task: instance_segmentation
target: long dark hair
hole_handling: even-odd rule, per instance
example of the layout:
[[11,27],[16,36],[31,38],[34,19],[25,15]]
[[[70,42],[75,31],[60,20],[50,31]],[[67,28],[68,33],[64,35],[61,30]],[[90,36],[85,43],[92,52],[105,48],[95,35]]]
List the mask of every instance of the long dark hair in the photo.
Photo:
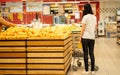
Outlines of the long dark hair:
[[86,4],[84,5],[83,16],[89,14],[93,14],[93,12],[90,4]]

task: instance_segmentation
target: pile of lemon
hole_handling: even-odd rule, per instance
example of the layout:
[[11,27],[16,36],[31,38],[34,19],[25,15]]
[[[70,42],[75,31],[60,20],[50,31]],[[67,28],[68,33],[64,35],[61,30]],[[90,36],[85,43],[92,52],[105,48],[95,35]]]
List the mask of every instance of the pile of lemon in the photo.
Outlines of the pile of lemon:
[[34,38],[41,39],[63,39],[69,36],[70,36],[72,30],[78,29],[78,28],[72,25],[67,25],[59,26],[61,25],[57,26],[48,26],[40,29],[36,29],[22,26],[20,27],[11,27],[9,28],[5,31],[0,33],[0,40],[3,39],[1,40],[5,40],[8,39],[6,40],[15,39],[29,39],[33,38],[36,39]]

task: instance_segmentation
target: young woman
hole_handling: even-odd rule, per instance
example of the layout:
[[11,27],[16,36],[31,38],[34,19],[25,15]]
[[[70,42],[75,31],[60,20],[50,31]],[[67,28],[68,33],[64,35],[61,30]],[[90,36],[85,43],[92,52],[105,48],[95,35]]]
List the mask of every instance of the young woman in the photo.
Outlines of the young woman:
[[95,72],[95,60],[94,51],[95,37],[95,32],[97,24],[96,16],[94,15],[90,4],[85,4],[84,7],[83,13],[83,17],[81,23],[82,23],[81,38],[80,38],[82,43],[83,49],[84,57],[85,71],[82,73],[87,74],[89,74],[88,61],[88,54],[90,56],[91,64],[91,73],[94,74],[95,74],[94,70]]

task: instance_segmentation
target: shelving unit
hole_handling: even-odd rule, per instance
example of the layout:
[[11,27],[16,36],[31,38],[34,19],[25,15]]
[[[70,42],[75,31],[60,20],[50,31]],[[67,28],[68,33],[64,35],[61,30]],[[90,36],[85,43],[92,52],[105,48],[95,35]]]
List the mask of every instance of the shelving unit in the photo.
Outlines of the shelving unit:
[[106,37],[109,38],[113,38],[117,37],[117,22],[108,22],[106,26]]
[[117,43],[120,44],[120,9],[118,9],[117,12],[116,21],[117,19]]
[[[64,7],[65,13],[72,13],[73,11],[79,9],[76,7],[74,7],[78,5],[76,4],[80,2],[49,2],[45,3],[45,2],[42,4],[49,4],[50,6],[51,14],[53,14],[58,13],[59,7],[58,9],[58,5],[63,5]],[[74,3],[74,4],[73,5],[73,3]]]
[[117,43],[120,44],[120,22],[117,22]]

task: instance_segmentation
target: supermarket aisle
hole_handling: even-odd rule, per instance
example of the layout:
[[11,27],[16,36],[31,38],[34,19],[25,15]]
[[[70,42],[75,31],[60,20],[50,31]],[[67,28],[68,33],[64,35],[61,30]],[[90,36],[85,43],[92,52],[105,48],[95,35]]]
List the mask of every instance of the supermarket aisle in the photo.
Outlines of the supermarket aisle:
[[[96,61],[96,65],[99,66],[99,69],[96,73],[96,75],[120,75],[120,45],[116,44],[116,38],[96,38],[95,51]],[[82,67],[78,68],[78,69],[77,71],[73,71],[71,67],[70,71],[68,73],[68,75],[82,75],[81,73],[83,69],[83,64]],[[81,61],[83,61],[82,59]]]

